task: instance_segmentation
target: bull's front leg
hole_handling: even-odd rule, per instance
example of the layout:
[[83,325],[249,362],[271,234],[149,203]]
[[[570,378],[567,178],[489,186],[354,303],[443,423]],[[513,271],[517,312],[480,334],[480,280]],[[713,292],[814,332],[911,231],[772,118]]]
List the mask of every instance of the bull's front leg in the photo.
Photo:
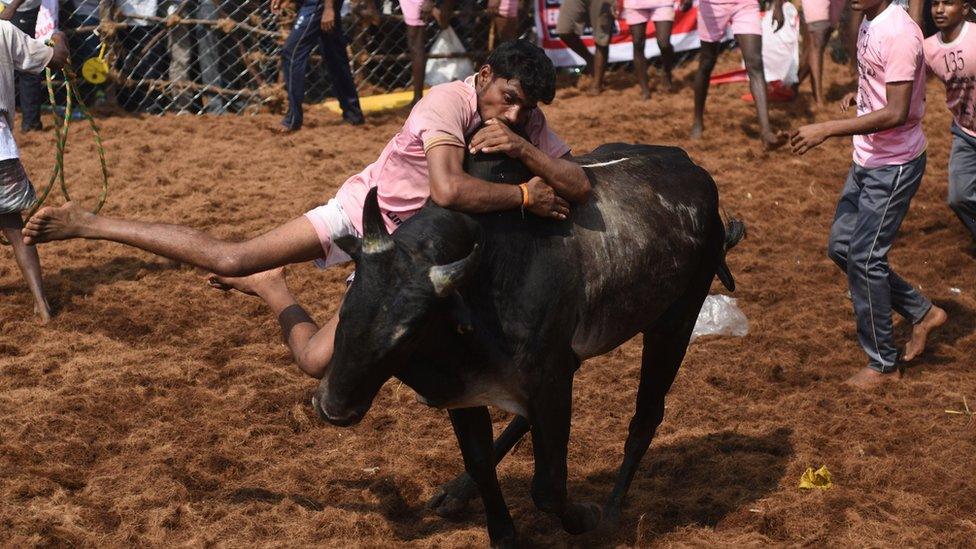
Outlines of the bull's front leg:
[[[454,479],[441,486],[438,491],[428,502],[428,507],[441,516],[447,518],[455,518],[462,514],[470,500],[478,495],[477,487],[474,481],[468,473],[464,472]],[[495,442],[493,451],[496,467],[529,430],[529,421],[520,415],[515,417]]]
[[535,463],[535,469],[532,484],[532,497],[537,507],[541,510],[554,513],[559,517],[564,529],[570,534],[581,534],[594,529],[599,525],[601,517],[600,507],[592,503],[573,503],[567,495],[567,457],[571,418],[572,398],[572,380],[575,367],[547,377],[544,389],[532,399],[530,406],[530,417]]
[[514,525],[500,489],[496,474],[492,435],[492,425],[490,415],[486,407],[449,410],[451,420],[462,454],[466,472],[473,479],[481,494],[485,510],[488,533],[492,547],[516,547],[516,538]]

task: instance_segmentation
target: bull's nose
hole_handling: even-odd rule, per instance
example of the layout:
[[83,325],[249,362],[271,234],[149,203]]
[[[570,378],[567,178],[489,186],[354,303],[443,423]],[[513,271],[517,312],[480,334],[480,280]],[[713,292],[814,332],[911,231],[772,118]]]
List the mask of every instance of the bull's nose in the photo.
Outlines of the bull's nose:
[[328,413],[317,396],[312,396],[312,406],[320,418],[324,421],[336,426],[343,427],[355,425],[362,420],[364,414],[354,410],[346,412],[345,414],[336,414]]

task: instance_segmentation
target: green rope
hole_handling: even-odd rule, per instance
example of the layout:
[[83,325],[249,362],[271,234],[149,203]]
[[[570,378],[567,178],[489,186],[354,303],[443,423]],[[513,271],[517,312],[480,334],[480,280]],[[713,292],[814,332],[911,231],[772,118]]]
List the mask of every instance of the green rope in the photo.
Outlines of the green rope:
[[[102,182],[98,200],[93,212],[97,214],[105,203],[108,193],[108,172],[104,148],[99,128],[75,86],[76,76],[70,67],[70,61],[66,60],[65,65],[61,70],[64,77],[64,85],[66,92],[66,103],[63,117],[58,116],[56,108],[56,97],[52,72],[49,68],[45,69],[45,80],[52,112],[56,144],[55,166],[48,183],[27,214],[27,219],[34,215],[43,205],[57,182],[66,201],[70,201],[64,170],[64,155],[68,138],[68,132],[72,114],[73,101],[77,103],[77,109],[88,122],[95,142],[101,168]],[[0,234],[0,243],[9,245],[8,241]]]

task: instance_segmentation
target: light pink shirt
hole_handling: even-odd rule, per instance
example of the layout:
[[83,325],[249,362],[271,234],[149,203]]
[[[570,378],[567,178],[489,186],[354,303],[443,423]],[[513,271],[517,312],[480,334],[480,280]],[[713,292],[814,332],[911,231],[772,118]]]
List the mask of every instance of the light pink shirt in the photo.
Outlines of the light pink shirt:
[[883,108],[887,105],[886,84],[910,81],[914,82],[908,117],[904,125],[868,135],[858,135],[853,137],[854,153],[854,162],[866,168],[903,164],[915,159],[925,151],[926,141],[920,124],[925,108],[925,71],[923,57],[923,36],[920,29],[903,8],[894,3],[870,21],[865,19],[860,26],[857,43],[858,81],[857,114],[861,116]]
[[[432,87],[414,107],[400,131],[387,144],[377,161],[346,181],[336,195],[351,222],[362,233],[362,214],[365,198],[372,186],[378,187],[378,201],[390,232],[423,207],[430,194],[426,151],[434,146],[443,145],[465,147],[468,139],[482,123],[477,107],[477,95],[474,86],[474,75],[463,81],[456,81]],[[549,129],[544,114],[537,108],[532,112],[524,130],[530,142],[551,158],[560,158],[570,151],[569,147]]]
[[944,43],[939,32],[924,41],[925,58],[930,71],[945,84],[947,105],[958,127],[970,135],[976,136],[976,31],[971,29],[972,25],[965,21],[958,37],[950,43]]
[[623,0],[623,7],[629,9],[654,9],[664,7],[674,7],[674,0]]

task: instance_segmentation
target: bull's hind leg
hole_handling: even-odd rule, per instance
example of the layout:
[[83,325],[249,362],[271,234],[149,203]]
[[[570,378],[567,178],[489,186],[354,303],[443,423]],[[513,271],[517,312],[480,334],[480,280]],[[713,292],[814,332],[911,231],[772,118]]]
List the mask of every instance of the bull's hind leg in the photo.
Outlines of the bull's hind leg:
[[535,463],[532,485],[532,497],[537,507],[541,510],[554,513],[559,517],[564,529],[571,534],[579,534],[592,530],[599,525],[601,512],[598,505],[572,502],[567,495],[567,453],[571,419],[573,374],[578,366],[578,360],[572,356],[565,360],[567,367],[563,368],[553,365],[549,367],[543,381],[544,389],[532,398],[530,406],[530,417]]
[[475,482],[481,494],[485,510],[488,533],[492,547],[515,547],[516,541],[514,525],[500,489],[496,475],[492,443],[492,427],[490,415],[486,407],[459,409],[449,411],[452,424],[461,450],[466,471]]
[[644,332],[641,374],[635,412],[629,427],[629,432],[625,445],[623,462],[619,470],[614,488],[604,509],[607,522],[613,525],[619,518],[623,502],[641,460],[649,446],[657,428],[663,420],[666,396],[674,380],[685,355],[696,320],[709,286],[707,282],[687,294],[653,327]]
[[[447,518],[454,518],[461,514],[470,500],[477,496],[477,486],[472,478],[467,472],[463,472],[459,476],[440,487],[438,491],[428,502],[428,507],[440,516]],[[495,442],[493,452],[496,466],[502,459],[530,429],[528,420],[520,415],[515,417]]]

